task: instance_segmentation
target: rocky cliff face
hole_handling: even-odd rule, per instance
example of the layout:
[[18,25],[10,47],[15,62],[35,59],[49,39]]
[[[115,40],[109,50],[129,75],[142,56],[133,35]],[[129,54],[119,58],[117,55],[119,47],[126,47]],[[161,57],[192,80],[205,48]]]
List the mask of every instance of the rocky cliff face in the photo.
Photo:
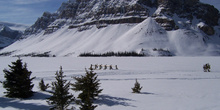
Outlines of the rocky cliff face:
[[132,23],[139,23],[148,17],[152,17],[165,29],[169,31],[178,29],[185,26],[185,24],[179,24],[177,20],[175,20],[176,17],[184,19],[191,24],[195,19],[200,22],[204,22],[206,25],[206,27],[201,26],[199,27],[202,31],[208,35],[214,35],[215,31],[212,26],[218,26],[219,17],[220,19],[219,11],[212,6],[205,4],[200,3],[199,0],[115,0],[69,0],[68,2],[64,2],[61,6],[56,13],[50,14],[52,13],[45,12],[42,17],[38,19],[34,25],[25,31],[25,35],[27,35],[40,32],[41,30],[45,30],[45,34],[51,33],[55,31],[64,25],[69,25],[69,28],[79,28],[79,31],[89,29],[88,26],[91,25],[95,25],[99,28],[107,26],[109,24]]
[[52,14],[48,12],[44,12],[42,16],[43,17],[38,18],[34,25],[33,25],[25,30],[24,35],[28,35],[38,33],[43,30],[45,30],[50,27],[47,27],[56,20],[57,16],[57,15],[56,13]]
[[[216,32],[212,32],[215,31],[212,29],[214,25],[215,26],[219,25],[218,22],[220,17],[219,12],[217,9],[212,6],[207,4],[203,4],[198,1],[200,0],[158,0],[158,7],[160,7],[161,8],[158,13],[154,13],[154,15],[153,15],[158,22],[163,27],[168,30],[174,29],[178,29],[178,27],[176,27],[177,22],[176,20],[174,25],[174,22],[169,22],[176,19],[174,17],[176,14],[179,18],[183,18],[187,19],[190,24],[192,24],[192,22],[196,20],[200,22],[204,22],[206,25],[206,27],[200,27],[200,29],[208,35],[212,35]],[[211,32],[205,31],[208,30],[203,28],[207,28],[207,26],[211,28],[207,29],[213,31]],[[169,24],[169,26],[165,25],[165,26],[162,24]],[[164,20],[164,16],[166,16],[166,20]]]

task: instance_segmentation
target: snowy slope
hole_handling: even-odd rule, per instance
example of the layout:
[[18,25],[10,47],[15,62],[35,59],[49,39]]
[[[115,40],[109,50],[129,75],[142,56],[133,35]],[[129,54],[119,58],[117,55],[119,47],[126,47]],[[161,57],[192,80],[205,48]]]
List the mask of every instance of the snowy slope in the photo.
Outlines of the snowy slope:
[[[89,30],[80,32],[75,29],[68,29],[68,27],[64,27],[57,31],[53,33],[44,35],[43,32],[39,34],[35,35],[31,35],[31,36],[25,39],[18,41],[6,48],[1,51],[1,53],[15,51],[10,56],[18,55],[34,53],[39,53],[50,52],[51,55],[62,56],[77,56],[81,53],[88,52],[93,52],[98,53],[112,51],[135,51],[140,52],[143,48],[147,54],[152,54],[152,49],[156,48],[161,49],[172,51],[174,55],[185,55],[189,56],[200,55],[198,56],[205,55],[218,55],[219,47],[211,48],[212,50],[208,48],[209,46],[203,40],[205,39],[201,33],[195,31],[182,29],[181,30],[171,31],[168,32],[163,29],[153,20],[149,17],[148,19],[139,24],[128,24],[110,25],[104,28],[98,29],[94,26]],[[216,38],[215,41],[219,41],[220,39],[214,36]],[[212,52],[205,53],[210,50],[211,51]]]
[[15,40],[9,39],[11,38],[5,37],[0,35],[0,49],[1,49],[13,43]]
[[[123,35],[116,40],[113,45],[114,47],[113,51],[114,50],[122,51],[122,49],[128,50],[131,51],[137,49],[143,49],[162,48],[168,48],[169,40],[167,34],[167,32],[155,22],[152,18],[149,18],[147,19],[135,26]],[[124,42],[126,43],[121,43]]]
[[[115,57],[103,58],[83,58],[67,57],[45,58],[22,58],[25,63],[26,61],[28,70],[32,71],[31,77],[37,77],[32,81],[35,85],[33,89],[36,92],[33,97],[23,100],[11,98],[6,98],[3,93],[5,90],[0,83],[0,109],[7,110],[48,110],[50,106],[47,104],[46,99],[52,95],[47,92],[41,92],[38,87],[38,84],[43,77],[45,82],[46,83],[50,83],[55,80],[55,73],[62,65],[64,73],[67,77],[65,78],[73,83],[76,81],[70,77],[84,75],[85,73],[84,67],[88,67],[92,64],[107,64],[118,65],[119,70],[94,70],[98,75],[101,84],[100,86],[103,90],[95,104],[99,106],[94,110],[147,110],[145,109],[154,110],[219,110],[220,108],[219,102],[220,98],[220,88],[219,84],[220,78],[220,57],[159,57],[125,58],[121,57],[119,58]],[[11,61],[16,61],[17,58],[13,57],[0,57],[0,70],[7,68],[9,63],[11,66]],[[141,94],[133,94],[131,88],[134,87],[135,79],[138,79],[138,81],[142,87]],[[203,72],[202,65],[208,62],[211,66],[211,72],[207,73]],[[4,81],[4,73],[0,71],[0,81]],[[79,110],[79,106],[73,103],[72,103],[69,108],[72,106]],[[76,98],[78,93],[71,90],[70,91]]]

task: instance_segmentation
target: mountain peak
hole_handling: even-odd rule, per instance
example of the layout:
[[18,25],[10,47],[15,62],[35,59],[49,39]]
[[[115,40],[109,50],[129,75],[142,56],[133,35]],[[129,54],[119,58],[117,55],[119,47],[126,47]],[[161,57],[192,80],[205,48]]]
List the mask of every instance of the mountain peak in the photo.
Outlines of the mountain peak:
[[19,29],[17,28],[16,27],[19,25],[17,25],[12,23],[0,22],[0,49],[1,49],[11,44],[21,37],[22,33],[21,31],[15,30],[13,30],[9,27],[15,27],[16,29]]
[[26,30],[24,29],[26,29],[30,26],[27,25],[14,23],[4,22],[0,22],[0,25],[9,27],[10,29],[23,32]]

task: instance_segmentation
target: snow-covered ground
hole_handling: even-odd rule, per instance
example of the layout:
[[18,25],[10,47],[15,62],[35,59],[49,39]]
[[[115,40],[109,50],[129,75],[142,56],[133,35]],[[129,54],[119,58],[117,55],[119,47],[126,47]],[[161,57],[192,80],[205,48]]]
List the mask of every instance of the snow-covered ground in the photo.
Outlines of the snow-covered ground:
[[[45,99],[51,95],[46,92],[41,92],[38,87],[38,83],[42,77],[46,83],[50,83],[55,80],[55,72],[62,66],[67,79],[73,83],[75,81],[70,77],[75,76],[84,75],[84,68],[88,68],[91,64],[118,65],[119,70],[94,70],[98,75],[98,79],[100,79],[101,87],[103,91],[100,95],[99,99],[94,103],[98,105],[97,110],[220,110],[220,68],[219,69],[220,62],[220,57],[118,57],[92,58],[66,57],[44,58],[34,58],[28,57],[22,58],[24,63],[26,62],[29,70],[33,72],[32,77],[37,76],[33,81],[35,85],[33,89],[36,92],[33,97],[23,100],[6,98],[3,93],[5,90],[0,83],[0,109],[9,110],[16,110],[20,109],[27,110],[48,110],[49,107]],[[14,57],[0,57],[0,69],[1,71],[5,68],[8,68],[8,64],[18,59]],[[131,89],[134,85],[136,77],[143,88],[140,94],[133,94]],[[208,62],[211,66],[211,72],[207,73],[203,72],[202,66]],[[4,73],[0,72],[0,81],[4,81]],[[77,93],[70,91],[76,98]],[[71,106],[78,108],[74,103]]]

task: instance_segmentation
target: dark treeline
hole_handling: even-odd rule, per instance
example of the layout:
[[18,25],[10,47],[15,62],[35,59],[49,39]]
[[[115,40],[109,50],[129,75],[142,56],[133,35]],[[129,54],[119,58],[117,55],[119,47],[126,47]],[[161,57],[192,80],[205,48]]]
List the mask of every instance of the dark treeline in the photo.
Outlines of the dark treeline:
[[134,51],[130,52],[124,51],[126,52],[113,52],[99,53],[89,53],[91,52],[86,53],[82,53],[78,56],[81,57],[108,57],[112,56],[121,57],[130,57],[128,56],[141,57],[146,55],[142,53],[138,53]]

